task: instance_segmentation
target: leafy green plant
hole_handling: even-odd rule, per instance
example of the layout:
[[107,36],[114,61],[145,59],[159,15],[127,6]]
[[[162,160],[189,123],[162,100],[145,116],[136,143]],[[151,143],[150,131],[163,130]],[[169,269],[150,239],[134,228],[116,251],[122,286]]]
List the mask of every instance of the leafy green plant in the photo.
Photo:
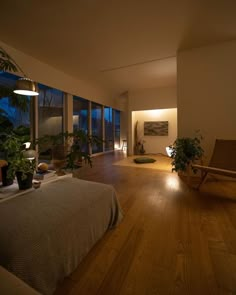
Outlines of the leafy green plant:
[[61,158],[65,157],[65,169],[75,169],[81,166],[83,162],[90,165],[92,168],[92,162],[91,155],[87,152],[83,151],[83,147],[86,145],[88,146],[94,144],[98,145],[102,144],[102,140],[95,136],[89,135],[82,130],[78,130],[73,132],[64,132],[54,135],[45,135],[39,138],[34,143],[39,146],[39,153],[46,149],[50,151],[52,160],[56,153],[57,157],[63,159]]
[[35,160],[31,161],[27,159],[24,155],[25,146],[24,145],[25,142],[29,141],[29,134],[27,128],[21,126],[8,133],[1,133],[0,138],[0,149],[3,155],[3,158],[8,162],[8,166],[7,177],[13,179],[14,179],[16,172],[22,172],[22,179],[25,179],[28,173],[33,173],[35,169]]
[[0,70],[3,71],[9,71],[14,72],[18,71],[18,66],[8,53],[1,47],[0,48]]
[[[201,136],[197,134],[194,138],[187,137],[177,138],[174,143],[170,148],[172,149],[171,156],[173,160],[171,164],[173,165],[172,171],[177,171],[175,172],[182,171],[186,171],[188,166],[200,159],[204,155],[204,151],[201,146],[201,142],[202,138]],[[196,169],[191,168],[195,174],[196,173]]]
[[14,129],[6,129],[6,132],[2,131],[0,133],[0,147],[1,157],[8,161],[15,155],[20,153],[24,147],[23,143],[30,141],[30,129],[24,126],[20,126]]
[[24,157],[23,153],[21,152],[18,156],[11,159],[7,174],[8,176],[8,178],[14,178],[17,172],[23,173],[21,174],[21,178],[22,180],[26,179],[28,174],[33,174],[35,170],[36,166],[35,164],[35,160],[30,160]]

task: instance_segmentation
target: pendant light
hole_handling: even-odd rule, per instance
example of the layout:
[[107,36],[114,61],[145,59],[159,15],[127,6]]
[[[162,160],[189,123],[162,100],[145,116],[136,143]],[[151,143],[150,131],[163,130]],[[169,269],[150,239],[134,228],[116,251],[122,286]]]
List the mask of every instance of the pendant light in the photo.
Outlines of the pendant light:
[[7,71],[17,72],[18,71],[22,73],[24,77],[19,79],[16,83],[16,84],[15,88],[13,92],[17,94],[29,96],[35,96],[39,95],[39,92],[37,83],[28,78],[24,72],[21,68],[9,54],[1,47],[0,48],[0,70]]
[[36,96],[39,95],[38,85],[35,82],[28,78],[24,77],[25,78],[21,78],[17,81],[16,82],[15,88],[13,92],[20,95],[32,96]]

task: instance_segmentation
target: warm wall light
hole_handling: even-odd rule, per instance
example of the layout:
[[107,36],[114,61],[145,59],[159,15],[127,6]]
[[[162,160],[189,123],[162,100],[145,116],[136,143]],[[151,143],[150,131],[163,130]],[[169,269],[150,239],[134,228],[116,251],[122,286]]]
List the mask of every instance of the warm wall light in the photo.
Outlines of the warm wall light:
[[30,79],[26,78],[20,78],[16,83],[16,84],[15,88],[14,93],[22,95],[31,96],[35,96],[39,95],[39,92],[37,83],[36,83]]
[[167,148],[166,146],[166,152],[169,157],[171,157],[173,149],[172,148],[168,146]]

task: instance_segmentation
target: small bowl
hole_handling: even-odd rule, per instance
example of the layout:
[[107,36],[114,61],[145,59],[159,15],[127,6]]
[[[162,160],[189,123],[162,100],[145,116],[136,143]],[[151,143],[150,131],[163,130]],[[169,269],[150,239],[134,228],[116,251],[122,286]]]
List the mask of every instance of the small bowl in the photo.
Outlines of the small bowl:
[[33,187],[36,189],[40,187],[41,183],[40,181],[34,180],[33,183]]

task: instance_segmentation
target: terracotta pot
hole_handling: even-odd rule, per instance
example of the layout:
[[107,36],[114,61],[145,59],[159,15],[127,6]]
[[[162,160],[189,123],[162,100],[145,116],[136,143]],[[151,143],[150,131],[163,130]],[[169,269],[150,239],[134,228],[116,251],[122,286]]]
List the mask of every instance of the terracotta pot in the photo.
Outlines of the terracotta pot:
[[7,178],[7,176],[8,166],[5,166],[0,169],[1,170],[2,178],[2,185],[4,186],[8,186],[13,184],[13,179],[12,179]]

